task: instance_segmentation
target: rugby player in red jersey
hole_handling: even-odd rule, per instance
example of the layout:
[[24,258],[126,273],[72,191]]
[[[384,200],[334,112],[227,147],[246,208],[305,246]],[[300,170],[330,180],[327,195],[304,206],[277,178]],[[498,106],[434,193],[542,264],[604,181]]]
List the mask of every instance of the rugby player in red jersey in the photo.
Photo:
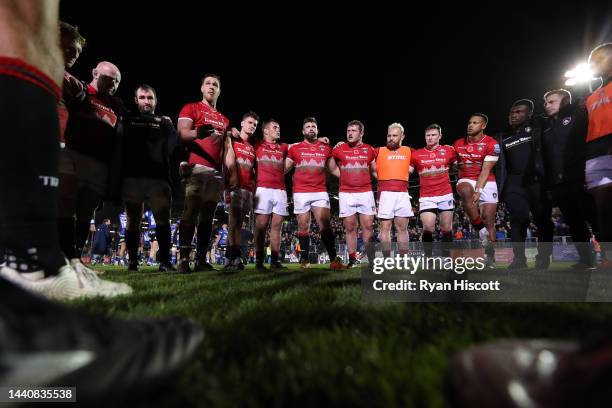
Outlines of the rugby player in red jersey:
[[293,190],[294,212],[297,216],[298,222],[298,237],[301,249],[301,257],[300,262],[304,268],[309,268],[310,214],[312,212],[319,227],[322,241],[326,248],[331,262],[330,269],[347,269],[337,255],[335,245],[335,238],[331,229],[329,196],[327,191],[325,170],[328,166],[328,162],[331,158],[331,147],[317,139],[318,131],[317,120],[313,117],[304,118],[302,133],[305,140],[290,147],[285,164],[285,173],[295,166],[295,172],[293,178]]
[[235,271],[244,269],[241,254],[241,230],[245,216],[253,209],[254,174],[255,150],[250,141],[258,125],[259,117],[255,112],[250,111],[243,115],[239,137],[232,137],[224,159],[227,170],[226,182],[227,186],[226,193],[229,197],[229,246],[226,256],[228,262],[225,267],[224,271]]
[[265,121],[262,128],[263,134],[263,140],[255,145],[256,173],[256,187],[254,209],[256,216],[255,234],[256,262],[256,269],[265,271],[264,262],[265,253],[264,248],[267,228],[270,223],[271,269],[282,269],[286,268],[279,262],[280,242],[280,237],[283,220],[288,215],[284,168],[288,150],[287,144],[279,143],[280,135],[280,126],[277,120],[270,119]]
[[222,158],[229,120],[215,108],[221,91],[219,75],[211,74],[205,74],[202,80],[201,89],[203,97],[201,101],[186,104],[182,109],[179,115],[177,127],[181,138],[188,147],[189,153],[189,165],[192,170],[186,185],[184,209],[179,228],[180,242],[180,255],[181,263],[179,267],[179,273],[190,273],[189,258],[192,248],[192,240],[197,226],[196,271],[215,270],[206,260],[206,252],[210,238],[215,210],[224,188],[222,169]]
[[488,119],[487,115],[480,113],[476,113],[470,116],[467,128],[467,135],[455,141],[453,145],[456,151],[459,170],[459,179],[456,186],[466,213],[470,219],[475,230],[479,231],[480,238],[485,247],[486,263],[487,267],[493,267],[494,260],[495,220],[498,198],[497,186],[493,169],[498,159],[500,148],[496,140],[484,134]]
[[436,217],[439,213],[441,236],[441,242],[452,243],[452,228],[454,204],[453,194],[449,174],[449,167],[456,162],[456,154],[454,149],[447,145],[440,145],[440,140],[442,136],[442,131],[440,125],[432,124],[425,129],[425,135],[426,147],[412,151],[411,160],[411,172],[416,170],[420,180],[419,214],[423,226],[422,239],[426,256],[432,256],[432,249],[433,233],[435,229]]
[[370,244],[373,233],[373,223],[376,207],[374,196],[372,191],[371,172],[375,170],[376,150],[368,144],[363,143],[364,127],[362,122],[355,120],[348,123],[346,134],[347,142],[335,147],[332,152],[332,158],[329,162],[329,170],[339,178],[339,217],[343,218],[346,240],[349,256],[348,267],[352,267],[357,261],[357,225],[361,227],[362,238],[368,254],[368,261],[373,263],[374,249]]

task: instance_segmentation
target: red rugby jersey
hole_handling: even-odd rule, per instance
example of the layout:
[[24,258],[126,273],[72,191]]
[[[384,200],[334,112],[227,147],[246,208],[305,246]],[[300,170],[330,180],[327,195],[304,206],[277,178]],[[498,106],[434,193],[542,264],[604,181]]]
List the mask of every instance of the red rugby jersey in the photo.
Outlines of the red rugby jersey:
[[370,164],[376,157],[376,151],[372,146],[362,143],[358,145],[351,147],[347,142],[334,148],[332,154],[340,170],[339,192],[366,192],[372,190],[372,186],[370,172]]
[[240,139],[232,138],[232,144],[238,169],[240,187],[250,191],[254,191],[254,173],[255,151],[252,145],[247,141]]
[[419,193],[420,197],[433,197],[440,196],[452,193],[449,174],[449,166],[456,162],[456,153],[453,147],[446,145],[439,145],[434,149],[430,150],[425,147],[412,152],[411,159],[411,166],[418,172],[420,180],[420,191]]
[[220,170],[222,161],[221,155],[225,132],[229,125],[229,119],[212,107],[200,101],[186,104],[180,111],[178,120],[192,120],[195,130],[204,125],[211,125],[217,132],[203,139],[197,139],[193,141],[207,154],[203,155],[198,154],[197,150],[192,150],[189,155],[189,164],[199,164]]
[[261,187],[277,189],[285,189],[284,166],[284,161],[287,156],[288,150],[287,144],[283,143],[270,143],[262,141],[255,145],[255,156],[257,165],[256,186]]
[[295,171],[293,178],[293,193],[312,192],[327,192],[325,169],[327,161],[331,155],[331,148],[326,144],[320,142],[310,143],[305,140],[292,146],[288,152],[288,158],[294,161]]
[[[500,151],[500,147],[496,140],[486,135],[484,135],[479,141],[472,143],[468,142],[466,136],[455,141],[453,145],[457,155],[457,160],[459,167],[459,179],[464,178],[477,181],[481,171],[482,167],[484,161],[497,161]],[[495,181],[495,175],[493,171],[491,171],[486,181]]]

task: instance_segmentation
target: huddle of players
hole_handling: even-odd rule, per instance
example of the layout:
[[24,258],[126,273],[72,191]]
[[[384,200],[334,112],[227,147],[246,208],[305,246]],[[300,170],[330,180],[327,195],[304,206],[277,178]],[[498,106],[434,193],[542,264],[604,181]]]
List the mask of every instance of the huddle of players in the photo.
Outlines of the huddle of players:
[[[345,268],[337,254],[330,224],[330,203],[326,185],[326,169],[340,178],[340,215],[345,223],[350,266],[356,262],[356,231],[359,224],[366,244],[372,240],[372,225],[376,207],[372,191],[371,174],[379,179],[379,216],[381,223],[381,239],[385,255],[390,252],[391,228],[395,222],[400,253],[407,250],[407,223],[413,214],[408,191],[408,180],[411,169],[416,167],[422,177],[421,208],[426,230],[423,241],[431,240],[433,209],[442,211],[444,240],[450,238],[453,202],[447,168],[456,157],[454,150],[439,145],[440,127],[427,130],[438,134],[438,141],[413,154],[409,148],[401,145],[405,133],[400,123],[389,125],[386,147],[375,149],[362,142],[364,127],[360,121],[349,122],[346,143],[334,149],[319,139],[316,118],[305,118],[303,125],[303,141],[291,146],[280,142],[280,123],[272,119],[263,122],[263,140],[250,144],[260,119],[253,111],[243,115],[239,130],[229,126],[229,120],[215,108],[222,88],[220,78],[213,74],[205,74],[201,84],[202,100],[186,104],[180,112],[176,131],[169,118],[156,115],[157,95],[152,86],[140,85],[135,92],[136,113],[129,113],[114,95],[121,80],[119,69],[111,63],[101,61],[93,71],[93,82],[85,85],[66,72],[64,80],[64,103],[61,110],[63,148],[60,175],[61,208],[59,226],[63,250],[73,261],[74,267],[83,269],[78,254],[84,243],[91,214],[110,190],[125,204],[127,215],[125,238],[131,269],[138,269],[136,264],[142,214],[145,203],[151,208],[157,222],[160,270],[174,269],[170,262],[170,156],[178,137],[189,153],[188,162],[181,166],[186,180],[184,209],[180,223],[180,273],[192,272],[189,262],[193,237],[197,230],[195,271],[214,269],[205,257],[211,238],[212,219],[220,196],[225,191],[229,209],[228,271],[242,269],[240,254],[240,231],[245,215],[253,210],[256,215],[255,237],[257,268],[263,269],[265,233],[270,226],[271,268],[282,268],[279,259],[281,225],[288,212],[284,177],[293,167],[294,212],[297,216],[302,266],[308,267],[310,213],[314,215],[334,270]],[[494,143],[481,132],[487,122],[483,115],[475,115],[468,130],[476,135],[469,147],[457,148],[466,191],[465,198],[471,203],[470,190],[487,201],[495,198],[485,177],[476,187],[482,163],[495,159]],[[62,38],[67,69],[75,64],[85,41],[73,27],[63,24]],[[474,226],[481,229],[485,227],[476,214]],[[451,213],[450,223],[444,212]],[[121,124],[122,136],[117,136]]]
[[[416,170],[420,178],[419,210],[423,228],[422,239],[426,256],[431,256],[433,236],[437,213],[440,217],[441,237],[443,242],[451,242],[454,201],[449,172],[451,166],[457,164],[459,168],[459,179],[457,187],[467,213],[485,245],[487,265],[492,265],[494,257],[493,242],[495,238],[494,224],[497,199],[497,188],[492,170],[498,158],[499,146],[494,139],[484,134],[488,119],[484,114],[476,113],[470,117],[467,128],[467,136],[459,139],[452,146],[440,145],[442,130],[438,124],[429,125],[425,131],[426,146],[416,150],[401,145],[404,138],[404,129],[400,123],[390,124],[387,131],[387,143],[385,147],[374,148],[363,143],[364,127],[361,122],[353,121],[347,125],[347,143],[340,144],[333,150],[330,171],[340,178],[340,215],[345,225],[350,265],[355,263],[357,213],[369,259],[373,259],[372,232],[373,217],[376,213],[380,223],[380,240],[384,257],[390,256],[391,226],[395,225],[399,255],[408,252],[408,220],[414,215],[408,191],[408,181],[410,173]],[[378,213],[372,192],[371,175],[378,179]]]
[[[364,242],[371,253],[372,224],[376,206],[372,191],[371,176],[378,178],[380,237],[385,257],[390,253],[391,227],[395,224],[399,253],[405,253],[408,248],[407,223],[413,214],[408,191],[409,173],[416,169],[421,179],[420,210],[426,254],[431,254],[431,243],[437,212],[440,216],[442,241],[452,241],[452,217],[454,204],[448,171],[455,161],[459,168],[458,192],[466,212],[484,244],[488,265],[493,263],[495,233],[494,224],[498,195],[493,168],[500,152],[498,142],[484,134],[488,119],[483,113],[470,116],[466,135],[451,146],[440,146],[441,128],[435,124],[426,129],[426,147],[415,151],[401,144],[405,131],[399,122],[388,127],[387,146],[375,149],[362,142],[364,127],[360,121],[350,122],[347,127],[347,142],[333,149],[319,138],[316,118],[305,118],[302,131],[305,140],[291,146],[279,142],[281,125],[273,119],[263,122],[263,140],[251,143],[260,118],[253,111],[243,115],[239,130],[229,126],[229,120],[215,108],[222,88],[219,75],[205,74],[201,84],[202,100],[186,104],[180,112],[176,131],[170,118],[154,114],[158,97],[152,87],[142,84],[135,91],[136,113],[129,113],[114,95],[122,78],[118,67],[102,61],[93,71],[93,82],[85,85],[66,72],[64,80],[64,106],[60,111],[65,147],[62,152],[60,171],[60,214],[59,227],[63,250],[73,261],[75,269],[84,268],[77,257],[84,243],[91,214],[109,191],[115,200],[125,203],[127,214],[126,243],[130,259],[136,260],[142,214],[145,203],[151,208],[157,221],[160,270],[175,269],[170,263],[170,157],[178,138],[189,152],[188,161],[181,166],[186,181],[184,209],[180,223],[180,273],[192,272],[188,262],[192,249],[192,239],[197,230],[195,271],[213,270],[206,258],[211,236],[212,220],[220,196],[225,191],[229,209],[228,271],[242,269],[240,254],[240,231],[245,215],[252,210],[256,213],[255,235],[257,268],[263,268],[265,232],[270,224],[272,268],[279,268],[280,229],[288,208],[283,175],[294,167],[293,186],[294,212],[297,216],[302,266],[308,267],[310,213],[314,215],[321,232],[321,239],[330,256],[332,269],[345,269],[335,250],[335,240],[330,227],[330,206],[325,179],[326,170],[340,178],[340,217],[344,219],[350,266],[356,262],[356,230],[360,224]],[[74,28],[63,24],[62,41],[67,69],[74,64],[85,42],[79,34],[65,37],[63,32],[74,33]],[[124,129],[118,138],[120,124]]]
[[[257,267],[263,268],[265,235],[270,226],[271,268],[279,268],[280,233],[283,220],[288,214],[284,175],[294,167],[293,186],[294,211],[297,216],[302,265],[308,267],[310,213],[314,215],[320,229],[322,241],[330,255],[332,270],[345,267],[337,256],[330,221],[330,204],[325,181],[326,169],[340,177],[340,215],[344,220],[349,251],[349,265],[356,262],[356,231],[359,224],[366,244],[370,242],[376,206],[372,191],[371,173],[379,179],[381,232],[385,253],[389,252],[391,225],[395,223],[401,252],[407,250],[407,225],[412,209],[407,191],[411,159],[411,149],[401,146],[404,131],[400,123],[389,126],[388,146],[378,149],[362,143],[364,125],[356,120],[348,124],[347,143],[332,150],[329,145],[317,139],[318,130],[316,118],[305,118],[303,125],[303,141],[291,146],[279,142],[281,125],[273,118],[263,123],[263,140],[250,144],[260,119],[253,111],[243,115],[239,130],[229,126],[229,120],[215,108],[222,88],[220,78],[213,74],[205,74],[201,84],[202,100],[186,104],[180,112],[176,131],[170,119],[156,114],[157,94],[151,86],[141,84],[135,91],[136,112],[129,113],[115,95],[121,80],[120,69],[108,62],[100,62],[92,72],[94,79],[87,85],[66,72],[60,113],[63,145],[60,170],[60,218],[58,222],[62,248],[77,269],[85,269],[78,256],[84,244],[91,215],[102,200],[110,198],[125,205],[127,214],[125,240],[130,262],[129,269],[135,270],[140,233],[140,222],[145,204],[150,207],[157,222],[160,270],[175,269],[170,262],[170,224],[171,192],[169,180],[171,154],[178,140],[189,151],[188,162],[180,167],[186,180],[184,209],[179,226],[180,246],[180,273],[192,272],[189,263],[193,237],[197,230],[195,271],[214,269],[205,259],[211,238],[212,220],[220,196],[225,191],[229,209],[228,271],[244,268],[240,260],[240,231],[245,215],[253,210],[256,215],[255,236]],[[445,195],[451,192],[446,164],[435,171],[424,156],[417,166],[424,180],[446,178],[447,188],[441,193],[425,181],[421,197],[431,197],[432,208],[449,211]],[[61,30],[66,69],[73,67],[86,42],[76,28],[64,23]],[[442,147],[439,154],[442,158],[455,157]],[[466,164],[466,174],[473,174],[476,167]],[[443,224],[444,237],[450,230],[450,225]],[[432,214],[422,214],[429,221]]]
[[[220,81],[217,75],[205,75],[202,85],[203,101],[185,105],[179,117],[178,126],[181,137],[191,151],[187,168],[191,173],[186,189],[185,209],[180,227],[180,236],[188,241],[187,246],[181,242],[181,259],[187,260],[192,249],[190,244],[197,222],[198,240],[195,270],[209,270],[213,267],[206,262],[205,249],[209,244],[212,219],[218,198],[224,190],[230,207],[229,226],[228,270],[242,270],[240,254],[240,228],[247,213],[252,210],[256,215],[255,235],[257,268],[263,269],[265,234],[269,226],[272,255],[271,268],[283,268],[279,261],[280,233],[283,218],[288,215],[284,175],[294,167],[293,186],[294,212],[297,216],[302,267],[308,267],[310,214],[313,214],[321,232],[321,239],[330,256],[332,269],[342,269],[346,267],[337,256],[334,237],[330,227],[330,205],[325,176],[326,170],[340,179],[340,216],[344,221],[349,258],[349,267],[356,263],[357,231],[359,224],[369,260],[373,258],[372,233],[373,218],[376,214],[380,222],[380,239],[384,257],[391,254],[391,227],[395,226],[399,254],[407,253],[408,247],[407,221],[414,215],[408,192],[409,173],[417,170],[420,180],[419,209],[422,223],[425,254],[431,256],[436,217],[440,216],[441,242],[451,242],[454,202],[449,173],[450,167],[456,164],[460,173],[456,188],[473,228],[478,231],[485,250],[486,265],[491,268],[494,262],[495,220],[498,198],[498,188],[493,170],[501,152],[498,141],[484,133],[488,122],[487,115],[480,113],[471,114],[467,126],[467,135],[455,141],[453,146],[440,146],[442,131],[439,125],[427,126],[425,133],[426,147],[416,150],[401,145],[404,138],[404,128],[397,122],[388,126],[386,147],[376,148],[363,143],[364,125],[358,121],[348,122],[346,141],[332,149],[325,140],[318,138],[318,123],[314,117],[304,118],[302,130],[304,141],[289,146],[280,142],[280,123],[272,118],[263,123],[263,141],[252,142],[260,118],[251,111],[243,116],[240,130],[229,128],[227,119],[215,109],[220,90]],[[372,190],[372,176],[378,179],[378,212]],[[188,262],[181,262],[180,271],[191,272]],[[604,186],[609,180],[600,175]],[[589,121],[596,119],[596,115],[590,113]]]
[[[431,255],[431,244],[437,211],[440,212],[443,241],[452,241],[452,218],[454,202],[449,173],[450,166],[458,162],[460,174],[458,188],[474,226],[486,240],[487,262],[493,263],[494,220],[497,198],[497,188],[491,171],[497,160],[499,147],[495,140],[484,134],[488,118],[482,114],[473,114],[468,124],[468,136],[457,141],[453,147],[440,145],[441,129],[437,124],[426,128],[426,147],[413,151],[409,147],[401,145],[404,138],[404,127],[397,122],[388,126],[386,147],[375,148],[363,142],[364,126],[360,121],[348,122],[346,143],[341,143],[332,149],[326,142],[318,139],[318,126],[315,117],[304,118],[302,130],[303,141],[290,146],[280,142],[280,124],[272,118],[263,123],[263,140],[251,143],[259,120],[255,113],[249,112],[243,116],[240,131],[227,132],[224,159],[226,170],[224,179],[219,171],[198,161],[221,153],[221,143],[217,152],[210,150],[211,142],[199,129],[193,139],[206,154],[190,156],[191,177],[186,190],[187,197],[193,197],[196,190],[199,195],[199,202],[212,201],[221,194],[223,178],[229,207],[229,241],[227,270],[241,270],[239,233],[245,214],[252,210],[256,213],[255,236],[257,269],[264,269],[264,238],[269,223],[272,255],[271,268],[282,268],[278,258],[282,220],[288,213],[284,175],[294,167],[293,186],[294,211],[298,221],[298,237],[301,249],[300,262],[303,267],[308,267],[310,213],[314,215],[321,232],[321,239],[331,259],[331,269],[346,269],[336,254],[334,237],[330,225],[330,204],[326,183],[326,170],[340,179],[339,198],[340,214],[345,226],[350,267],[357,262],[357,226],[360,226],[369,259],[373,259],[372,228],[374,215],[380,219],[383,256],[391,256],[391,228],[395,223],[399,254],[408,253],[408,220],[414,215],[408,192],[409,174],[416,169],[421,179],[420,208],[425,230],[423,236],[427,255]],[[201,129],[207,124],[197,123],[193,103],[184,108],[179,118],[179,126]],[[180,272],[190,272],[188,258],[192,246],[184,244]],[[378,213],[372,187],[372,176],[378,179],[379,204]],[[210,269],[197,251],[196,268]],[[195,104],[199,109],[210,110],[204,102]],[[180,235],[189,239],[193,234]]]

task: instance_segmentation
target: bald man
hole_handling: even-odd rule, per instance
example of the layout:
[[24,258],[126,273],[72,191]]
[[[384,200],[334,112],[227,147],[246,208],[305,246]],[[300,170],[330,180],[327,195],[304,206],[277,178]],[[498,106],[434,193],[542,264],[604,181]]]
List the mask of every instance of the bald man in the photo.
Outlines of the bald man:
[[[61,247],[75,269],[86,273],[90,273],[80,261],[81,254],[89,229],[89,224],[98,205],[108,193],[108,179],[109,167],[115,143],[118,123],[126,111],[121,100],[114,96],[121,82],[121,73],[115,65],[103,60],[92,71],[92,81],[88,84],[73,81],[69,90],[64,89],[69,115],[65,133],[65,146],[62,150],[60,161],[60,192],[58,225]],[[70,91],[78,95],[84,93],[86,97],[71,97]]]
[[602,267],[612,268],[612,219],[612,43],[605,43],[595,48],[590,55],[589,62],[595,77],[600,77],[603,85],[586,99],[586,106],[588,113],[588,130],[586,140],[586,179],[587,187],[594,198],[597,207],[599,230],[598,240],[602,243],[602,249],[606,251],[608,260]]

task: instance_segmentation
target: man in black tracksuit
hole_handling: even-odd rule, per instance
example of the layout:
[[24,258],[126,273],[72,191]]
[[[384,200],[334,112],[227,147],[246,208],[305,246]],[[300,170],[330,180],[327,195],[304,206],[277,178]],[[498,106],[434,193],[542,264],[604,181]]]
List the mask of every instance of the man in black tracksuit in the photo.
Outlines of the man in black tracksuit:
[[557,205],[561,211],[566,223],[569,227],[572,240],[576,246],[580,259],[574,268],[579,269],[590,269],[593,265],[593,258],[590,243],[591,234],[588,225],[595,230],[596,226],[593,220],[596,213],[593,198],[585,191],[585,142],[588,126],[588,117],[584,105],[571,103],[571,95],[569,91],[562,89],[548,91],[544,96],[544,105],[547,117],[542,136],[542,144],[547,188],[550,192],[553,204]]
[[148,85],[140,85],[135,92],[135,100],[139,111],[128,116],[124,124],[122,172],[122,196],[125,203],[127,216],[126,245],[129,257],[129,270],[138,270],[138,248],[140,240],[140,230],[144,204],[150,207],[156,220],[156,235],[159,246],[158,257],[160,271],[177,270],[170,264],[170,213],[172,198],[170,182],[170,158],[178,140],[178,135],[170,118],[155,115],[157,99],[155,90]]
[[534,104],[531,100],[523,99],[515,102],[510,109],[509,118],[509,130],[499,135],[498,139],[501,147],[500,155],[496,169],[496,178],[502,199],[505,203],[510,214],[511,238],[513,243],[514,259],[508,269],[520,269],[527,268],[525,252],[525,240],[531,212],[534,222],[538,228],[538,254],[536,258],[536,268],[548,268],[552,251],[553,225],[551,219],[551,206],[546,194],[543,183],[544,179],[544,169],[541,152],[542,131],[541,121],[533,117]]

